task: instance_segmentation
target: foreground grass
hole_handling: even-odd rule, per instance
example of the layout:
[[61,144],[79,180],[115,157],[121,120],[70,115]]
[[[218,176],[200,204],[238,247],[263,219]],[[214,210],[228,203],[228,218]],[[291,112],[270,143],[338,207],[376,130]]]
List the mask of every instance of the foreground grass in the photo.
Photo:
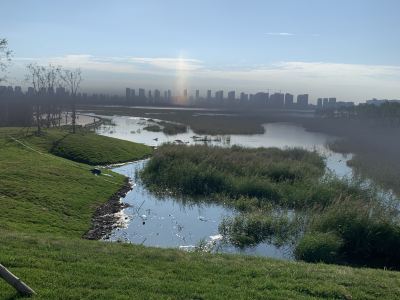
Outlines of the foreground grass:
[[[0,250],[2,262],[37,290],[38,296],[34,299],[320,299],[324,298],[335,299],[397,299],[400,295],[400,274],[382,270],[358,269],[317,264],[298,263],[267,259],[233,255],[188,254],[177,250],[166,250],[121,244],[39,236],[27,234],[0,232]],[[2,299],[10,299],[16,294],[0,280],[0,294]]]
[[[31,286],[38,294],[34,299],[234,299],[316,299],[320,298],[343,299],[395,299],[400,297],[400,273],[387,271],[290,262],[234,255],[212,255],[200,253],[189,254],[176,250],[166,250],[123,244],[81,240],[81,236],[89,228],[91,216],[97,205],[101,204],[122,185],[123,180],[121,176],[111,173],[112,177],[94,176],[89,173],[90,166],[57,157],[44,150],[52,143],[46,140],[51,134],[42,136],[39,140],[24,140],[35,150],[41,149],[41,153],[29,149],[9,138],[9,133],[23,141],[20,130],[0,129],[0,208],[1,214],[0,231],[0,262]],[[17,299],[17,294],[0,279],[0,299]]]

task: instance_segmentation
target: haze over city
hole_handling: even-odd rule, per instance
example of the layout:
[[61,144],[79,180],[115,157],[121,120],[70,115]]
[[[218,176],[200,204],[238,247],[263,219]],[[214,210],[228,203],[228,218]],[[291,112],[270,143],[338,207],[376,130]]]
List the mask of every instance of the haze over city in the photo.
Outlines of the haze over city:
[[[186,88],[192,96],[198,88],[204,98],[208,89],[251,93],[262,92],[289,92],[295,94],[310,94],[310,103],[316,103],[317,98],[334,96],[340,101],[362,102],[373,98],[396,99],[400,93],[400,60],[398,53],[400,42],[400,28],[397,23],[397,16],[400,6],[398,1],[249,1],[150,1],[142,2],[120,1],[110,8],[108,1],[70,1],[66,2],[14,0],[0,3],[3,13],[0,23],[4,35],[13,49],[13,62],[8,71],[8,82],[12,85],[29,86],[25,81],[25,65],[31,61],[46,65],[50,63],[71,68],[80,67],[85,74],[81,91],[123,95],[126,87],[167,90],[171,89],[176,95]],[[380,54],[384,47],[385,55]]]

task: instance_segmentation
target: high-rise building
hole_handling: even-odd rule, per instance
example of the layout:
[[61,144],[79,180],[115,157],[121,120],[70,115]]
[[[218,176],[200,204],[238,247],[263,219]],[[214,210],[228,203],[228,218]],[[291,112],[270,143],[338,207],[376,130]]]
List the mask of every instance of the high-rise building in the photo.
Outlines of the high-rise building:
[[126,98],[127,100],[131,98],[131,89],[130,88],[126,88]]
[[143,99],[146,98],[145,93],[145,89],[141,88],[139,88],[139,98]]
[[297,96],[297,105],[303,108],[306,108],[308,105],[308,94],[302,94]]
[[257,92],[259,93],[253,94],[255,95],[251,97],[251,100],[250,100],[253,105],[260,106],[265,106],[269,100],[269,93],[261,92]]
[[240,97],[240,103],[242,104],[247,103],[249,99],[249,95],[243,92],[241,92]]
[[330,98],[329,97],[328,103],[330,108],[332,108],[332,109],[336,107],[336,98],[332,98],[334,97]]
[[167,100],[170,102],[172,99],[172,94],[171,90],[168,90],[167,93]]
[[183,94],[184,99],[187,99],[188,97],[188,93],[187,89],[184,89]]
[[154,92],[154,100],[157,102],[159,102],[161,98],[161,94],[160,90],[156,89]]
[[235,91],[231,91],[229,92],[228,93],[228,98],[229,102],[234,102],[235,100]]
[[222,102],[223,100],[223,92],[221,89],[219,92],[218,90],[215,94],[215,99],[218,101]]
[[323,99],[322,98],[318,98],[317,101],[317,107],[318,109],[322,109],[323,105]]
[[212,96],[211,97],[212,91],[211,90],[207,90],[207,100],[211,100]]
[[198,89],[197,88],[196,93],[195,99],[198,100],[200,99],[200,94]]
[[294,102],[294,95],[290,94],[291,93],[286,93],[285,95],[284,102],[286,107],[292,107]]
[[283,107],[285,102],[285,95],[282,93],[273,93],[269,98],[269,103],[268,101],[269,106],[279,108]]
[[329,99],[327,98],[323,98],[323,108],[326,109],[328,108],[329,104],[328,105]]

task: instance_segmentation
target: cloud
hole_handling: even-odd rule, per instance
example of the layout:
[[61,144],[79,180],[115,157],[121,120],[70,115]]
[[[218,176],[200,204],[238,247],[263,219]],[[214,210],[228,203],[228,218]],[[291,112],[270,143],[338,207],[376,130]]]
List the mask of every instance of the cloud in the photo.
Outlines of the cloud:
[[25,63],[30,61],[34,61],[44,65],[48,64],[61,65],[67,68],[80,68],[86,70],[120,73],[134,73],[154,71],[192,71],[202,69],[202,61],[195,59],[181,57],[171,58],[157,57],[153,58],[143,57],[103,57],[86,54],[70,54],[65,56],[44,58],[27,58],[25,57],[15,58],[15,61],[19,61]]
[[81,67],[85,74],[85,82],[91,82],[91,86],[101,86],[105,91],[108,86],[115,91],[123,89],[123,85],[156,87],[171,88],[179,81],[178,89],[196,87],[203,89],[209,88],[214,89],[220,88],[251,92],[264,90],[277,91],[281,90],[295,93],[309,93],[317,97],[326,96],[336,96],[340,99],[363,100],[374,97],[391,98],[398,98],[400,94],[400,66],[355,64],[319,62],[284,61],[260,65],[241,64],[237,65],[218,65],[211,66],[198,59],[181,57],[102,57],[85,54],[72,54],[59,57],[41,58],[15,58],[14,62],[20,65],[20,73],[24,73],[24,65],[32,60],[42,64],[51,63],[69,68]]
[[285,32],[268,32],[270,33],[266,33],[266,35],[275,36],[293,36],[296,34]]

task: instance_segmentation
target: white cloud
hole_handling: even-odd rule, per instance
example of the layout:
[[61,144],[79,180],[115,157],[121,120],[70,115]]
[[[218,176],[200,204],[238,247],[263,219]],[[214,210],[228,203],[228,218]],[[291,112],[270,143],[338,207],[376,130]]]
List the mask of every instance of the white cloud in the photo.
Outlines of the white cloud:
[[76,54],[59,57],[47,58],[15,58],[14,62],[20,66],[20,73],[24,72],[23,65],[30,61],[35,61],[41,64],[51,63],[69,68],[80,67],[86,73],[85,82],[90,82],[91,86],[100,86],[105,90],[108,86],[114,90],[123,90],[123,85],[130,83],[131,86],[166,87],[171,88],[178,85],[177,89],[196,87],[201,89],[210,88],[215,89],[220,88],[241,90],[249,92],[254,92],[259,90],[286,91],[294,93],[310,93],[313,97],[336,96],[340,99],[352,99],[361,101],[371,97],[394,98],[400,98],[400,66],[355,64],[320,62],[285,61],[264,65],[230,65],[209,67],[202,61],[197,59],[178,57],[172,58],[158,57],[154,58],[144,57],[101,57],[85,54]]
[[291,36],[295,35],[293,33],[283,32],[268,32],[270,33],[266,33],[266,35],[275,36]]

